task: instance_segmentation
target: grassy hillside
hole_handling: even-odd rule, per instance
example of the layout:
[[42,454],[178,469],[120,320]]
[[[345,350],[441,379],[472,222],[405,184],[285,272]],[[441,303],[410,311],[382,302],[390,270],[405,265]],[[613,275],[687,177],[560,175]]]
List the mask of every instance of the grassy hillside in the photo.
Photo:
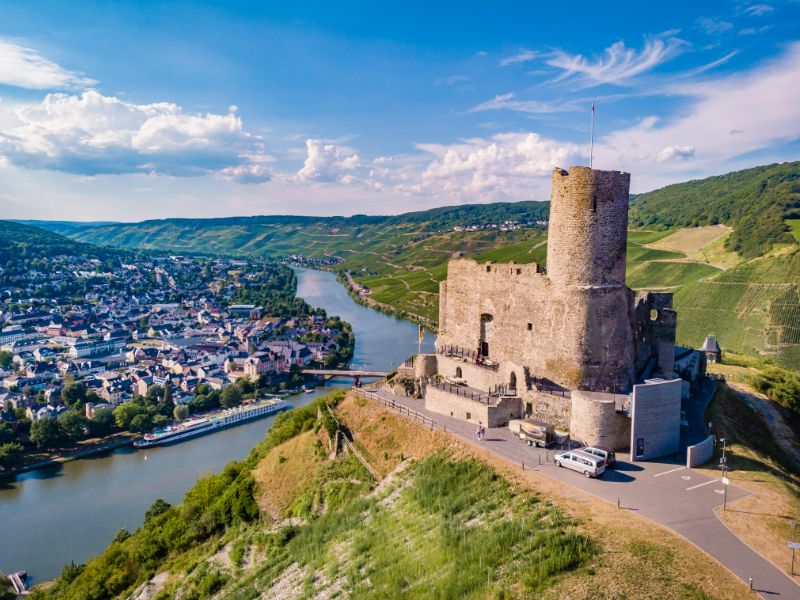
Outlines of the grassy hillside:
[[110,255],[113,251],[95,247],[89,244],[81,243],[53,232],[41,228],[10,221],[0,221],[0,266],[10,261],[15,262],[22,260],[48,257],[60,254],[66,254],[92,256]]
[[488,222],[502,223],[508,221],[547,219],[548,202],[516,202],[446,207],[394,216],[311,217],[301,216],[265,216],[212,219],[173,219],[146,221],[140,223],[85,227],[69,232],[72,238],[82,241],[113,246],[231,254],[255,254],[278,256],[298,253],[317,258],[383,245],[398,248],[415,239],[461,226],[467,227]]
[[696,181],[692,181],[673,185],[638,196],[631,206],[631,225],[641,227],[660,225],[667,228],[712,225],[720,223],[732,226],[734,230],[725,243],[726,248],[748,258],[764,255],[776,244],[795,242],[785,221],[800,213],[800,161],[762,166]]
[[[202,478],[177,507],[156,503],[147,513],[143,527],[131,534],[120,533],[103,554],[84,566],[68,567],[52,588],[35,592],[34,599],[98,599],[131,597],[201,599],[300,598],[569,598],[628,597],[689,598],[748,598],[743,583],[683,539],[604,502],[589,501],[532,472],[495,464],[487,455],[471,449],[441,431],[431,431],[365,399],[339,393],[282,415],[246,461],[229,465],[222,473]],[[331,457],[329,445],[335,426],[322,404],[334,405],[336,417],[351,433],[359,452],[377,474],[378,482],[350,452]]]
[[[800,277],[796,268],[800,217],[800,162],[764,166],[697,181],[673,185],[636,197],[631,204],[631,224],[638,227],[629,231],[628,258],[628,284],[635,289],[673,290],[678,311],[678,342],[697,346],[709,332],[716,333],[725,350],[770,356],[785,365],[800,370],[800,326],[796,321],[800,305]],[[312,258],[344,261],[334,268],[348,272],[357,286],[364,286],[370,304],[434,325],[438,315],[438,283],[446,278],[446,262],[457,253],[483,260],[546,263],[546,229],[529,228],[505,231],[495,228],[453,232],[453,228],[509,221],[534,221],[547,219],[548,203],[526,202],[448,207],[396,216],[310,217],[281,216],[216,219],[178,219],[82,228],[71,233],[76,239],[117,246],[233,254],[254,254],[274,257],[299,254]]]

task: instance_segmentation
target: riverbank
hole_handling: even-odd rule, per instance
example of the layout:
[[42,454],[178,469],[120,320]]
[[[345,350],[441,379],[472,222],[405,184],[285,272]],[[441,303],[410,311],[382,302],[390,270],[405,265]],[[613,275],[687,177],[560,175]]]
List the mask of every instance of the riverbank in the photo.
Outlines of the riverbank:
[[[139,451],[127,446],[25,473],[0,483],[0,519],[6,544],[0,544],[0,572],[27,570],[32,586],[55,577],[72,561],[80,565],[107,547],[121,527],[134,532],[142,523],[142,516],[155,499],[161,498],[172,504],[178,503],[199,478],[218,472],[229,462],[245,458],[253,447],[262,441],[276,417],[268,417],[174,445]],[[392,317],[354,302],[332,272],[297,269],[298,283],[297,296],[351,324],[356,339],[352,363],[366,370],[390,371],[417,351],[418,329],[416,324]],[[301,407],[333,389],[350,386],[351,382],[336,380],[309,393],[288,399],[293,408]],[[433,351],[433,336],[425,336],[423,351]]]
[[[0,468],[0,481],[12,478],[20,474],[61,464],[110,451],[130,445],[141,435],[128,432],[121,432],[96,440],[85,440],[76,444],[76,448],[60,449],[56,451],[23,454],[23,464],[17,466],[10,469],[6,468]],[[42,461],[41,456],[50,456]]]

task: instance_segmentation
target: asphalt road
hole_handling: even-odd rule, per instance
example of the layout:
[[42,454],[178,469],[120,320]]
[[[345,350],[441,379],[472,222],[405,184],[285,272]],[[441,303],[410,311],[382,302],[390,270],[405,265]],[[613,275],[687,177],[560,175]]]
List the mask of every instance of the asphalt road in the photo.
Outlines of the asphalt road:
[[[744,543],[719,520],[713,509],[723,504],[724,486],[719,478],[712,478],[674,462],[627,462],[624,456],[617,456],[617,468],[607,471],[600,479],[588,479],[575,471],[556,467],[552,461],[553,451],[529,447],[506,428],[487,429],[484,441],[477,441],[475,425],[425,410],[422,401],[394,395],[386,389],[374,392],[387,400],[417,411],[469,443],[490,450],[498,455],[612,503],[619,503],[622,509],[633,511],[671,529],[692,542],[717,560],[746,582],[752,577],[754,589],[764,598],[800,599],[800,587],[791,578]],[[728,485],[727,502],[744,497],[750,493],[734,485]]]

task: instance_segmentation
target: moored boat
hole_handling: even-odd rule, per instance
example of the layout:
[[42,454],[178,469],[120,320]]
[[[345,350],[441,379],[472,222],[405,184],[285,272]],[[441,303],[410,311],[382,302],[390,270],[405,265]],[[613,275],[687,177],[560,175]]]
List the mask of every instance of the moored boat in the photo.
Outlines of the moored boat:
[[258,401],[185,421],[179,424],[160,429],[145,435],[141,439],[134,442],[134,447],[143,448],[174,443],[202,435],[217,430],[273,414],[289,406],[283,399],[271,399],[264,401]]

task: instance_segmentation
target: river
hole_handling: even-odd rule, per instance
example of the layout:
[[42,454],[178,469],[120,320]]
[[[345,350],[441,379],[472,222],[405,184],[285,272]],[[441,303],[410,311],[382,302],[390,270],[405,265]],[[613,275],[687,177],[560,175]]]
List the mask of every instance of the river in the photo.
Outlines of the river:
[[[104,549],[121,527],[133,531],[141,522],[144,512],[158,496],[176,504],[200,476],[220,470],[228,462],[246,457],[250,449],[263,438],[275,418],[270,417],[171,446],[141,450],[127,448],[20,475],[13,481],[0,482],[0,572],[27,570],[33,583],[56,577],[70,560],[80,564]],[[390,370],[417,351],[417,326],[355,303],[332,273],[298,269],[298,295],[310,303],[351,323],[356,336],[353,365],[378,370]],[[321,394],[348,384],[341,382],[329,384],[312,394],[292,397],[289,402],[294,406],[306,404]],[[422,348],[431,351],[434,336],[428,331]]]

